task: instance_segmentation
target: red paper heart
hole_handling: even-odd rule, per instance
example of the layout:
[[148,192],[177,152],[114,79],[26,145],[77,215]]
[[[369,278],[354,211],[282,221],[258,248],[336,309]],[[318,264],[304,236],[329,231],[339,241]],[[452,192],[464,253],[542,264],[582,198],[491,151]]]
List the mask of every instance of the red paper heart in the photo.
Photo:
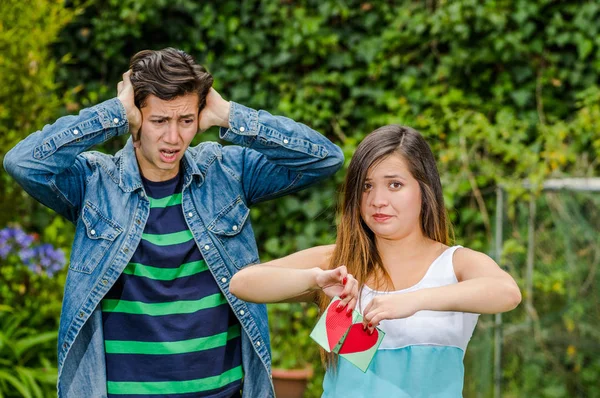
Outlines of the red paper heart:
[[330,349],[334,348],[352,323],[352,317],[346,315],[345,307],[341,312],[336,312],[337,306],[340,302],[340,300],[336,300],[329,306],[326,317],[326,328],[328,341]]
[[347,354],[365,351],[373,347],[377,342],[379,337],[377,329],[374,329],[372,334],[369,334],[368,329],[363,331],[363,324],[361,323],[352,325],[345,340],[340,349],[339,354]]

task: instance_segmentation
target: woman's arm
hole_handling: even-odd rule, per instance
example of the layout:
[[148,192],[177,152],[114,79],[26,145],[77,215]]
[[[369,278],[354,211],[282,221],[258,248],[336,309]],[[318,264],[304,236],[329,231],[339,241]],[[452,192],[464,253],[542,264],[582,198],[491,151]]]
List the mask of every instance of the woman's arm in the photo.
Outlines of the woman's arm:
[[372,327],[378,325],[381,320],[388,319],[395,319],[408,317],[421,310],[446,311],[455,311],[488,314],[510,311],[515,308],[521,302],[521,294],[518,286],[512,277],[504,271],[488,255],[468,249],[462,248],[456,251],[453,258],[454,268],[459,283],[440,287],[424,289],[403,294],[395,294],[375,297],[365,309],[364,323]]
[[339,296],[343,298],[340,308],[349,303],[348,310],[353,309],[356,302],[356,297],[358,290],[358,283],[351,274],[348,274],[345,266],[340,266],[332,270],[328,269],[330,257],[333,251],[334,245],[310,248],[273,261],[248,267],[238,272],[233,276],[229,288],[231,293],[243,300],[261,303],[269,303],[293,300],[298,301],[312,301],[317,290],[322,290],[329,296]]
[[442,311],[456,311],[486,314],[491,314],[509,311],[515,308],[521,301],[520,289],[512,277],[498,266],[495,261],[485,254],[468,249],[463,248],[456,251],[453,258],[455,273],[459,283],[438,288],[424,290],[419,299],[422,309]]

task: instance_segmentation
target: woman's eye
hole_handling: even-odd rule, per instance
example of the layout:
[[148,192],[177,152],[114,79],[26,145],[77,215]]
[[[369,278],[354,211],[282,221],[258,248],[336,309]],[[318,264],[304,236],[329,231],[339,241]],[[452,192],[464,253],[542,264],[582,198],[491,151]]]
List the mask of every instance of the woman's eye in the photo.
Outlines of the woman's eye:
[[402,187],[403,185],[399,182],[393,182],[389,185],[394,189],[398,189]]
[[365,183],[363,186],[363,190],[365,190],[366,191],[371,189],[372,187],[372,185],[368,183]]

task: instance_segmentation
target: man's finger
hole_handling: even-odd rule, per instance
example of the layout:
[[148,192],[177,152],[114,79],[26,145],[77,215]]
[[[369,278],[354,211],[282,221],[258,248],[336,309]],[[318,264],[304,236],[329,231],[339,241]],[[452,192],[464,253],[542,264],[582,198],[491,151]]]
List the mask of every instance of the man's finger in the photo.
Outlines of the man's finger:
[[129,84],[131,83],[130,78],[130,77],[132,73],[131,69],[130,69],[122,75],[123,77],[123,81]]

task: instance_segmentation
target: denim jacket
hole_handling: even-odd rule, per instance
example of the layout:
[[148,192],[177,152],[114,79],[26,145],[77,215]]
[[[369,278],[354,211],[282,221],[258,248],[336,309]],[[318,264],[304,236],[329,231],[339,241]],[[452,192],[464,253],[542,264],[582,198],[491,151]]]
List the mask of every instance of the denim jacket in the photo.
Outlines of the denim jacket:
[[[80,112],[79,116],[66,116],[25,138],[5,156],[4,167],[31,196],[77,225],[65,288],[58,338],[58,397],[103,397],[107,395],[102,315],[99,303],[123,271],[138,246],[149,212],[149,201],[145,193],[131,140],[114,156],[86,150],[115,136],[128,133],[128,122],[123,105],[115,98]],[[184,177],[182,207],[190,230],[210,270],[242,326],[242,358],[245,375],[243,398],[273,397],[269,335],[266,307],[239,300],[229,292],[228,285],[233,274],[247,265],[259,262],[256,243],[249,216],[249,208],[252,204],[294,192],[334,173],[344,163],[341,150],[316,131],[290,119],[251,109],[232,102],[228,129],[221,128],[220,137],[237,145],[222,146],[211,141],[187,149],[182,162]]]

